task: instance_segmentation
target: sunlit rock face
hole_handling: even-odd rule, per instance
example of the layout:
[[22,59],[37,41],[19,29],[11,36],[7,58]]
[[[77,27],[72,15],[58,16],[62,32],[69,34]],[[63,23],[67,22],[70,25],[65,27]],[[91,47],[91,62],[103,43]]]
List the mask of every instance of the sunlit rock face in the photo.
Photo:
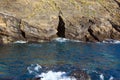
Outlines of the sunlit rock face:
[[3,43],[9,43],[17,40],[36,41],[34,42],[48,41],[54,38],[59,37],[63,37],[78,40],[87,41],[91,41],[95,42],[98,41],[102,41],[106,39],[115,39],[120,40],[120,1],[118,0],[69,0],[0,0],[0,42]]

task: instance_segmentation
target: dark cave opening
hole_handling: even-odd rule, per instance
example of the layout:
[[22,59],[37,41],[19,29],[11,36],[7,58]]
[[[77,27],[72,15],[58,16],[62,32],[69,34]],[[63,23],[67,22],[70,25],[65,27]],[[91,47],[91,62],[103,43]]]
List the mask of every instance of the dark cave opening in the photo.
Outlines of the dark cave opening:
[[22,36],[25,38],[26,38],[25,32],[23,31],[21,31]]
[[66,38],[65,37],[65,24],[61,16],[59,16],[59,22],[57,30],[58,32],[57,33],[58,37]]

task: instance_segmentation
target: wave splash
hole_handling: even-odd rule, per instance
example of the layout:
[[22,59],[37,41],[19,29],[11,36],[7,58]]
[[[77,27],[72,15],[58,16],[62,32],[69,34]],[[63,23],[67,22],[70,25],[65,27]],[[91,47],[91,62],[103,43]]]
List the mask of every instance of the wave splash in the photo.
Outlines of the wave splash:
[[[31,64],[28,68],[27,66],[27,71],[28,69],[29,74],[34,75],[34,78],[38,80],[80,80],[78,79],[73,76],[67,76],[69,75],[65,72],[61,71],[54,71],[50,70],[46,71],[43,70],[42,66],[41,66],[38,64]],[[98,76],[98,78],[96,79],[102,80],[106,80],[105,77],[105,75],[96,71],[90,71],[97,74]],[[115,80],[113,76],[111,76],[107,79],[110,80]]]
[[66,76],[66,72],[59,72],[61,71],[57,72],[49,71],[45,73],[41,73],[41,74],[36,76],[36,77],[40,77],[41,79],[42,80],[77,80],[73,77],[70,77]]
[[39,64],[32,64],[28,67],[27,68],[27,69],[29,73],[29,74],[38,75],[42,68]]
[[51,70],[50,70],[46,72],[42,72],[42,67],[40,65],[36,64],[31,64],[31,66],[27,67],[27,69],[30,75],[31,74],[35,76],[35,78],[39,78],[41,80],[76,80],[74,77],[66,76],[67,73],[65,72],[60,72],[62,71],[55,72]]

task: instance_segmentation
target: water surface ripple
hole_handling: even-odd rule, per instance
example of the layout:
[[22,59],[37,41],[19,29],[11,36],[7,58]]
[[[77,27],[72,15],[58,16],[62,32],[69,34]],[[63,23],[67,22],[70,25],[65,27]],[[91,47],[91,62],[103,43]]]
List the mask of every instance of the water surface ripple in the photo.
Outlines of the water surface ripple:
[[51,70],[52,71],[70,72],[75,69],[79,69],[84,70],[91,76],[92,80],[100,80],[100,77],[101,73],[104,77],[104,80],[108,80],[111,78],[109,77],[114,77],[115,80],[120,80],[120,44],[102,43],[90,43],[74,42],[70,41],[66,42],[62,42],[52,41],[53,42],[35,43],[30,43],[20,44],[18,43],[14,44],[0,45],[0,80],[28,80],[34,77],[36,75],[34,74],[30,74],[28,70],[26,69],[33,64],[33,65],[37,64],[41,66],[42,66],[42,70],[38,71],[39,74],[43,72],[49,71]]

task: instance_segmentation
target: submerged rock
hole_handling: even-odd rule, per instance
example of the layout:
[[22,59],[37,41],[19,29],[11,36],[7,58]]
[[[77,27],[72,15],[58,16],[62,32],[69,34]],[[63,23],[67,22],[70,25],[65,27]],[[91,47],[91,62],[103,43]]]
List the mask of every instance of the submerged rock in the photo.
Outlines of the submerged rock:
[[48,0],[0,0],[0,42],[3,43],[8,43],[13,42],[19,40],[23,40],[33,42],[49,41],[50,40],[57,37],[61,37],[78,40],[85,41],[90,41],[94,42],[98,41],[102,41],[106,39],[113,39],[120,40],[120,1],[118,0],[96,0],[98,1],[90,0]]
[[76,70],[72,72],[70,76],[77,78],[75,79],[78,80],[91,80],[90,76],[84,71],[80,70]]
[[34,80],[41,80],[41,78],[39,77],[37,78],[31,79]]

